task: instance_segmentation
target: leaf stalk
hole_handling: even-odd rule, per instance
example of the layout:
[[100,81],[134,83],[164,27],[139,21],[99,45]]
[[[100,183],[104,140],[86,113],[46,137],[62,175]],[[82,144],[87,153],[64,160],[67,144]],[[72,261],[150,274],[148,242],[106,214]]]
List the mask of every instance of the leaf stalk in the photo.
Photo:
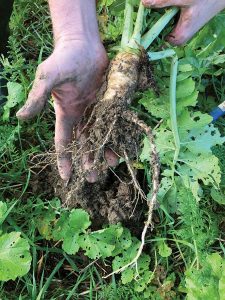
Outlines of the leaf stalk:
[[141,37],[143,25],[143,21],[144,17],[145,8],[142,3],[141,1],[139,7],[136,20],[133,34],[131,39],[129,43],[129,47],[136,49],[139,48],[139,47],[141,43]]
[[130,0],[126,0],[125,6],[124,19],[124,25],[121,42],[121,46],[122,48],[127,46],[132,35],[133,29],[133,13],[134,9],[133,5]]
[[171,124],[171,128],[173,133],[175,145],[175,151],[173,164],[175,165],[178,159],[179,154],[180,150],[180,139],[179,134],[177,121],[176,104],[176,84],[178,69],[178,58],[175,54],[172,59],[171,66],[170,86],[170,108]]
[[170,21],[177,13],[179,9],[176,7],[175,7],[166,11],[166,12],[152,27],[148,32],[144,34],[141,40],[141,45],[147,50],[152,43],[159,35],[166,26]]

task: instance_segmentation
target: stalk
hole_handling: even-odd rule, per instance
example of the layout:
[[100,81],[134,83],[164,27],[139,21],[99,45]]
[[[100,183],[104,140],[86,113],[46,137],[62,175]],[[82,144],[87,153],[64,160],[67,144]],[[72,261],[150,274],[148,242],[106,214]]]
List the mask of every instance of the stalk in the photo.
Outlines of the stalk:
[[158,60],[165,58],[171,57],[177,54],[176,53],[173,49],[165,49],[167,50],[156,52],[148,52],[148,56],[151,61]]
[[133,34],[131,39],[129,43],[129,47],[133,48],[134,49],[138,49],[141,43],[141,36],[143,24],[144,15],[145,9],[141,1],[139,7],[136,20]]
[[176,84],[178,68],[178,57],[175,55],[172,59],[171,67],[170,86],[170,110],[171,122],[171,126],[174,138],[175,144],[175,151],[173,164],[175,165],[177,161],[179,155],[180,149],[180,139],[179,134],[177,121],[176,106]]
[[167,11],[152,27],[146,34],[145,33],[141,40],[141,45],[147,50],[152,43],[159,35],[161,32],[166,26],[170,21],[176,14],[178,12],[178,8],[176,7],[175,7],[168,10]]
[[133,29],[133,19],[132,17],[134,8],[130,0],[126,0],[125,8],[124,17],[125,18],[124,25],[121,42],[121,46],[122,48],[127,46],[132,35]]

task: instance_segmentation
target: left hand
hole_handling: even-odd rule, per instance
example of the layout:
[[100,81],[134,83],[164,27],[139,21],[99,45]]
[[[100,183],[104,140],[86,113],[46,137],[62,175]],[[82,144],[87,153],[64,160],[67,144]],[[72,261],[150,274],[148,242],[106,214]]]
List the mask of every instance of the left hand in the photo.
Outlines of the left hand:
[[[42,110],[49,98],[51,93],[54,100],[54,105],[56,117],[55,134],[55,145],[58,156],[58,167],[60,175],[62,179],[68,181],[71,175],[72,170],[71,165],[71,155],[65,150],[72,141],[73,128],[79,122],[86,107],[95,100],[96,93],[102,82],[103,75],[108,65],[108,60],[106,52],[101,42],[86,40],[84,35],[81,41],[73,38],[65,40],[58,40],[52,55],[38,67],[35,80],[33,86],[26,103],[17,113],[17,117],[22,120],[26,120],[32,118]],[[95,178],[90,177],[88,181],[95,181]]]

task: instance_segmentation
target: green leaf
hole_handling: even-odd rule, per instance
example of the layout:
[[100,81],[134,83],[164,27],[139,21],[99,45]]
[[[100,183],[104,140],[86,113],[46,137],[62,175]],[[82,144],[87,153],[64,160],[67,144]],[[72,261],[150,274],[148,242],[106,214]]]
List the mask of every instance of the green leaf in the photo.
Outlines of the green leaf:
[[7,85],[8,91],[8,95],[6,105],[5,103],[4,108],[3,121],[8,121],[11,108],[13,108],[17,105],[21,103],[25,100],[25,94],[22,85],[16,82],[8,82]]
[[221,176],[221,171],[219,165],[218,158],[213,155],[206,155],[199,153],[199,155],[193,154],[189,152],[186,152],[181,154],[179,160],[183,164],[178,166],[177,170],[181,177],[189,176],[190,180],[195,181],[202,180],[205,185],[207,185],[211,183],[212,185],[216,184],[218,185],[220,184]]
[[117,234],[115,244],[115,248],[112,253],[112,256],[115,256],[119,254],[125,250],[126,250],[130,247],[132,243],[132,239],[130,231],[128,229],[118,225],[116,225]]
[[197,131],[198,130],[190,130],[188,134],[190,138],[189,137],[189,141],[186,145],[186,146],[191,152],[196,154],[200,153],[205,154],[211,154],[212,152],[212,147],[216,145],[222,145],[225,141],[225,137],[221,137],[220,133],[218,129],[213,126],[215,125],[210,124],[201,130]]
[[190,64],[185,63],[187,64],[181,62],[178,67],[178,71],[183,73],[183,72],[187,73],[185,72],[190,72],[194,69],[193,68]]
[[186,79],[181,81],[177,83],[177,90],[176,94],[177,98],[184,98],[189,96],[193,94],[195,90],[195,82],[192,78],[188,78]]
[[139,242],[136,238],[132,238],[132,243],[130,247],[126,250],[122,252],[122,255],[118,256],[115,257],[112,263],[113,271],[115,271],[122,267],[128,263],[130,263],[134,258],[135,257],[140,246],[140,240]]
[[141,162],[148,161],[150,161],[150,156],[151,148],[149,139],[146,136],[143,141],[143,147],[142,151],[140,155],[140,158]]
[[219,291],[220,299],[224,299],[223,298],[225,294],[225,260],[223,263],[223,268],[221,277],[219,281]]
[[148,285],[152,280],[154,276],[154,273],[148,270],[149,271],[145,271],[145,273],[141,275],[139,279],[137,279],[134,283],[134,290],[138,292],[139,292],[139,293],[144,291]]
[[91,224],[88,213],[82,209],[75,209],[71,211],[69,218],[69,223],[70,227],[71,227],[76,231],[83,231],[87,229]]
[[220,191],[222,190],[217,190],[216,188],[212,187],[211,192],[211,196],[213,199],[215,201],[221,205],[225,205],[225,196],[224,192]]
[[[121,247],[127,248],[127,243],[130,244],[130,235],[128,235],[128,241],[123,234],[123,236],[122,237],[123,232],[123,228],[119,225],[110,225],[109,227],[101,230],[95,231],[89,234],[84,235],[79,237],[79,243],[82,249],[85,250],[85,255],[86,255],[90,258],[95,259],[101,257],[105,258],[106,257],[112,256],[118,253],[122,252],[123,248]],[[123,242],[124,243],[120,244],[121,240],[120,238],[122,238]],[[124,232],[127,233],[127,231]]]
[[156,144],[157,150],[160,156],[160,161],[161,163],[171,165],[172,161],[173,163],[174,150],[175,152],[174,138],[172,132],[165,127],[165,125],[162,125],[157,131],[155,135],[156,137]]
[[150,262],[150,256],[144,253],[142,253],[142,254],[139,258],[137,264],[137,270],[139,275],[143,274],[145,271],[149,270]]
[[189,43],[188,48],[190,48],[194,51],[197,50],[196,53],[200,52],[200,54],[202,58],[207,57],[216,51],[223,50],[225,47],[225,15],[224,11],[219,14],[218,14],[196,34],[195,38]]
[[201,113],[202,112],[190,112],[186,109],[184,109],[180,115],[178,117],[179,132],[181,140],[181,141],[185,143],[187,138],[187,134],[190,130],[194,131],[195,130],[199,131],[204,130],[204,129],[207,125],[211,123],[212,119],[212,118],[210,115]]
[[89,258],[94,259],[101,257],[105,258],[108,257],[112,256],[113,252],[114,251],[116,247],[116,243],[119,237],[121,236],[122,232],[119,226],[117,225],[111,225],[111,226],[105,229],[104,229],[80,236],[79,240],[79,244],[84,251],[85,249],[85,256],[86,254]]
[[6,216],[7,210],[7,206],[5,202],[0,201],[0,226],[4,221]]
[[68,212],[64,212],[58,220],[54,229],[52,233],[52,237],[56,240],[62,240],[63,242],[62,247],[65,252],[69,254],[73,255],[77,253],[80,247],[79,241],[83,238],[85,237],[83,235],[81,239],[81,234],[86,232],[86,230],[91,224],[88,213],[86,212],[82,209],[73,209],[70,214]]
[[0,238],[0,280],[4,281],[13,280],[17,277],[25,275],[29,271],[31,262],[31,256],[29,252],[29,245],[27,241],[20,237],[20,232],[10,232],[12,233],[2,235]]
[[149,90],[145,92],[144,91],[142,98],[139,102],[141,104],[142,104],[149,113],[158,118],[169,118],[169,94],[167,89],[166,92],[166,93],[159,96],[156,96],[154,91],[150,90]]
[[68,231],[70,230],[69,217],[69,212],[64,212],[57,221],[52,232],[52,236],[55,241],[63,240],[66,236]]
[[122,272],[121,279],[123,284],[125,284],[129,283],[134,279],[135,273],[134,269],[128,268],[126,270]]
[[224,299],[225,285],[224,275],[225,273],[225,260],[221,258],[221,257],[218,253],[214,253],[207,256],[205,260],[203,261],[201,269],[195,270],[197,269],[190,269],[185,272],[186,277],[185,279],[186,283],[187,295],[187,300],[203,300],[208,299],[219,300]]
[[45,209],[41,212],[40,213],[36,220],[36,225],[39,232],[46,240],[51,240],[52,238],[52,236],[53,226],[56,220],[56,213],[54,209],[50,206],[49,205],[48,209]]
[[157,193],[157,198],[161,206],[169,213],[175,213],[177,210],[177,189],[175,183],[172,179],[171,177],[163,177],[160,184],[160,188],[158,194]]
[[193,90],[195,91],[191,94],[185,97],[177,99],[177,114],[180,114],[183,110],[185,107],[192,106],[194,107],[197,103],[197,101],[199,93],[197,90]]
[[213,275],[217,277],[219,280],[222,275],[223,269],[225,266],[225,262],[219,254],[219,253],[215,252],[217,253],[212,253],[212,254],[207,256],[206,261],[211,267],[213,272]]
[[80,233],[79,232],[75,232],[73,229],[69,229],[66,233],[65,237],[64,235],[63,243],[62,247],[65,252],[71,255],[75,255],[78,251],[80,247],[79,242]]
[[158,242],[158,244],[159,253],[162,257],[166,257],[165,258],[170,256],[172,253],[172,249],[163,241],[162,241]]
[[10,125],[4,125],[0,126],[0,153],[1,153],[11,146],[12,146],[12,142],[14,142],[16,140],[17,134],[19,130],[19,126],[15,127]]

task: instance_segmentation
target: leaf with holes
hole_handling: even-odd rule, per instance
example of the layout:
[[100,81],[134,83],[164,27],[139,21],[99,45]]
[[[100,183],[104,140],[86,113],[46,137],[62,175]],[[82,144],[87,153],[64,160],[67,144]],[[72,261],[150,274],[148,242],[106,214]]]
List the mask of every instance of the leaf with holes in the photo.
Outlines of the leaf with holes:
[[80,232],[76,232],[72,229],[69,229],[66,233],[65,238],[64,236],[62,247],[65,252],[71,255],[75,255],[78,251],[80,247],[79,242]]
[[120,226],[116,225],[111,225],[111,226],[105,229],[104,229],[80,236],[79,239],[79,244],[84,251],[85,249],[85,255],[92,259],[95,259],[100,257],[104,258],[112,256],[113,252],[114,251],[116,247],[116,243],[119,237],[121,236],[122,232],[120,229]]
[[202,180],[205,185],[207,185],[211,183],[213,185],[217,184],[218,185],[220,184],[221,176],[221,171],[219,165],[218,158],[213,155],[209,155],[199,154],[197,157],[196,155],[189,152],[186,152],[181,154],[179,159],[180,160],[178,161],[183,163],[179,165],[177,169],[181,177],[185,176],[189,177],[191,181],[195,181]]
[[143,292],[146,288],[148,285],[152,280],[154,276],[154,273],[148,270],[146,271],[141,275],[139,276],[141,277],[136,280],[135,279],[134,286],[134,290],[138,292]]
[[185,279],[186,283],[187,299],[190,300],[194,299],[199,300],[211,299],[216,300],[220,300],[224,299],[225,287],[225,261],[218,253],[214,253],[210,255],[207,255],[206,259],[202,263],[201,269],[188,269],[185,273],[186,277]]
[[128,249],[131,245],[132,243],[132,239],[130,231],[126,228],[121,227],[117,225],[113,225],[117,228],[115,228],[117,231],[117,235],[116,239],[115,248],[112,253],[112,256],[115,256],[119,254],[123,251]]
[[2,235],[0,238],[0,280],[5,281],[14,280],[18,277],[25,275],[29,271],[31,262],[31,256],[29,252],[29,246],[28,242],[24,239],[20,237],[20,232],[10,232],[12,233]]
[[132,239],[132,243],[131,247],[130,247],[126,250],[122,252],[122,255],[118,256],[115,257],[112,263],[113,270],[115,271],[119,269],[125,265],[131,262],[134,258],[135,257],[140,246],[140,241],[137,239],[133,237]]
[[64,214],[63,213],[57,222],[55,227],[52,233],[52,236],[54,240],[62,240],[63,242],[62,246],[63,250],[69,254],[73,255],[77,253],[80,247],[79,243],[79,239],[81,234],[86,232],[86,230],[91,224],[88,213],[81,209],[73,209],[69,215],[66,211]]

